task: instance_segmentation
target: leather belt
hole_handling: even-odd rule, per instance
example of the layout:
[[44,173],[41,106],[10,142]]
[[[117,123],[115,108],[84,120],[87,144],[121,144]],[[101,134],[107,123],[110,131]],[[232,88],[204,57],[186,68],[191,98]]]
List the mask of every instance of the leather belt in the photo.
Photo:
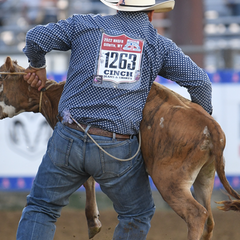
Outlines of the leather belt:
[[[92,135],[97,135],[107,137],[113,138],[113,133],[106,130],[101,129],[96,127],[91,126],[87,132]],[[71,128],[79,131],[84,132],[77,124],[73,122],[72,124],[66,123],[63,124]],[[124,140],[126,139],[130,139],[132,135],[128,135],[118,134],[116,132],[115,137],[116,139],[120,139]],[[87,125],[80,123],[81,126],[85,129],[86,129]]]

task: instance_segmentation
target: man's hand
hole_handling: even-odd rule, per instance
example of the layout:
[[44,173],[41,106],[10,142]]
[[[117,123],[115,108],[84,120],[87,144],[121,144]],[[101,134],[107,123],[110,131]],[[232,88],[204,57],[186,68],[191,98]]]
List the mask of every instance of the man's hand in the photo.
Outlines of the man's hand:
[[47,78],[46,73],[46,68],[41,68],[39,69],[30,67],[26,69],[25,72],[29,74],[25,75],[24,76],[24,80],[28,82],[31,86],[31,87],[35,87],[38,88],[38,91],[42,91],[40,90],[45,87],[46,82]]

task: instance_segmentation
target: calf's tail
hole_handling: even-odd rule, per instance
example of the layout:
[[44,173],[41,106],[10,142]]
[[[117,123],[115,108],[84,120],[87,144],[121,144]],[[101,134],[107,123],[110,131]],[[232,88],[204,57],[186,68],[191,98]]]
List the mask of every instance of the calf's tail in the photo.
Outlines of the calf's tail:
[[[222,204],[222,206],[218,206],[218,209],[225,211],[233,210],[236,211],[240,211],[240,195],[232,188],[227,179],[225,174],[224,165],[224,160],[222,154],[221,156],[217,156],[215,155],[217,159],[216,160],[215,164],[216,166],[216,170],[219,178],[224,187],[228,193],[229,195],[229,200],[225,201],[219,201],[215,203],[220,204]],[[237,200],[232,200],[231,197],[233,197]]]
[[[218,206],[218,209],[225,211],[233,210],[236,211],[240,211],[240,195],[232,188],[227,179],[225,173],[225,164],[223,156],[223,152],[225,147],[226,140],[225,135],[220,126],[214,122],[213,126],[211,126],[212,131],[213,131],[211,135],[212,137],[212,148],[211,150],[214,157],[215,155],[215,168],[219,178],[222,184],[227,192],[229,197],[229,201],[221,201],[215,202],[218,204],[222,204],[222,206]],[[232,200],[231,197],[235,198],[237,200]]]

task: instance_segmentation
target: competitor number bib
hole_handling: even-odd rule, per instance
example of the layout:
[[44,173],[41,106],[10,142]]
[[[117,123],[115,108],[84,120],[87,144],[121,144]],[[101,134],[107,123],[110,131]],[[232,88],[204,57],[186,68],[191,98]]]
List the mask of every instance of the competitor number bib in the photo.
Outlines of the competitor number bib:
[[123,88],[128,88],[127,85],[139,82],[141,75],[141,69],[142,57],[144,41],[127,37],[126,35],[112,36],[103,33],[100,49],[97,69],[97,73],[94,77],[94,85],[105,85],[105,87],[111,87],[112,84],[115,87],[121,85],[126,86]]

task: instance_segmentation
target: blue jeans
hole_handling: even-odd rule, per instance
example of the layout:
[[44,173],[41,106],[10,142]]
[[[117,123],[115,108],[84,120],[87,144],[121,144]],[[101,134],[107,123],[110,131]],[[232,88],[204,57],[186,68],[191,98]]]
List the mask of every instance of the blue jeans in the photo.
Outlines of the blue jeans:
[[[118,214],[119,224],[116,226],[113,239],[136,240],[144,240],[150,228],[150,222],[155,210],[154,204],[148,178],[141,153],[140,153],[132,160],[124,162],[113,159],[104,153],[87,137],[86,133],[81,132],[68,127],[59,122],[56,126],[52,136],[49,140],[46,154],[44,156],[35,179],[30,193],[27,197],[27,205],[23,210],[17,233],[17,240],[48,240],[53,239],[55,231],[55,223],[60,214],[62,208],[68,204],[70,195],[73,193],[91,176],[98,182],[103,192],[112,200],[115,210]],[[95,135],[91,135],[107,152],[119,158],[128,158],[135,154],[139,145],[136,137],[123,141],[118,141],[115,139]]]

